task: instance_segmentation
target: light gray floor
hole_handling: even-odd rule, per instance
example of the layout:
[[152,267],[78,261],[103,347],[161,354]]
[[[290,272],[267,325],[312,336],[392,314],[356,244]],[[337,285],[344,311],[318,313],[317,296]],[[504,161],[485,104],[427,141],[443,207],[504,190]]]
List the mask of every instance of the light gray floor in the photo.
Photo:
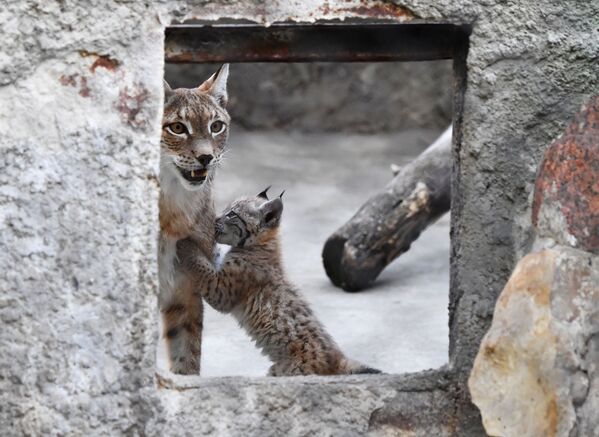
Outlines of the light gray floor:
[[[388,135],[367,136],[340,134],[301,135],[277,132],[247,133],[236,129],[231,134],[230,147],[225,164],[217,176],[216,195],[218,212],[229,201],[242,194],[254,195],[272,183],[271,195],[285,189],[282,234],[284,262],[289,276],[299,287],[323,323],[347,355],[389,373],[398,373],[438,367],[447,362],[448,339],[449,217],[445,216],[425,232],[413,246],[384,272],[371,290],[351,295],[331,285],[322,267],[321,252],[324,241],[339,226],[352,216],[358,207],[391,179],[390,163],[406,163],[433,141],[440,132],[412,131]],[[204,324],[202,376],[246,375],[263,377],[270,365],[232,318],[207,308]]]

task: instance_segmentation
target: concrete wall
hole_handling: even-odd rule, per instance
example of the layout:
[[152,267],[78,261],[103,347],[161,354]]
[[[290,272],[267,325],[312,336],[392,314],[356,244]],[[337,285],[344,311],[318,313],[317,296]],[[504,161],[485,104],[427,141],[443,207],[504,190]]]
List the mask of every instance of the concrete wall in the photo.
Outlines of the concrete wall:
[[[322,131],[375,133],[417,128],[443,129],[450,123],[451,117],[453,73],[451,60],[426,62],[360,63],[247,63],[236,64],[232,67],[229,84],[230,94],[229,110],[235,123],[249,129],[292,129],[310,132]],[[219,67],[209,64],[167,64],[164,75],[173,87],[196,87]]]
[[156,336],[156,296],[157,168],[162,98],[162,25],[143,3],[120,4],[107,1],[92,8],[81,2],[38,2],[4,2],[0,8],[0,31],[6,40],[0,51],[0,149],[0,270],[0,319],[3,323],[0,338],[0,425],[3,435],[118,435],[128,429],[139,430],[147,418],[153,383],[154,344]]
[[[4,435],[178,435],[196,432],[236,435],[278,435],[291,422],[344,435],[362,435],[366,429],[381,435],[411,430],[417,435],[481,435],[479,414],[470,403],[465,382],[481,338],[490,323],[493,304],[515,261],[528,245],[529,198],[537,162],[546,144],[565,124],[577,107],[599,88],[597,64],[599,5],[595,2],[552,0],[520,2],[457,0],[404,0],[407,11],[392,4],[351,1],[257,2],[99,2],[92,5],[68,0],[58,3],[31,0],[0,5],[0,29],[5,38],[0,50],[0,169],[0,269],[0,316],[3,326],[0,342],[0,424]],[[457,105],[456,163],[454,179],[450,369],[412,377],[381,377],[377,379],[227,380],[207,382],[195,377],[182,381],[162,379],[157,388],[153,368],[156,333],[156,180],[163,67],[163,27],[174,19],[232,17],[267,23],[284,20],[338,19],[348,17],[405,17],[473,24],[469,52],[462,69],[468,75],[463,101]]]

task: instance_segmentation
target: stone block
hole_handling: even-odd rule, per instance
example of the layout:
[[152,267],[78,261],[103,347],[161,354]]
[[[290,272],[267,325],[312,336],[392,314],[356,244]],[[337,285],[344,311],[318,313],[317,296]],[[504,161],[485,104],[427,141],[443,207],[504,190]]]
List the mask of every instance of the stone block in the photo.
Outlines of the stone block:
[[566,247],[558,247],[527,255],[520,261],[500,296],[496,306],[492,326],[484,338],[469,380],[469,386],[473,400],[481,411],[486,431],[493,436],[584,436],[599,435],[599,355],[599,258],[589,253]]

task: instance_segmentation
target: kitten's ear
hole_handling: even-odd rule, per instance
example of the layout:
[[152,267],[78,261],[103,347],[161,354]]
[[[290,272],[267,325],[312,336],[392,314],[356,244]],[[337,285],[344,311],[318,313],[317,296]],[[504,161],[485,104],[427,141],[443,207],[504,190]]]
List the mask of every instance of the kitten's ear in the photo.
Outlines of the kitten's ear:
[[229,64],[223,64],[216,73],[215,73],[197,88],[199,91],[211,94],[219,103],[224,108],[226,105],[228,100],[227,87],[226,89],[229,70]]
[[279,224],[283,209],[283,203],[280,197],[274,199],[264,203],[260,208],[262,215],[262,226],[269,227],[273,228],[278,226]]
[[164,95],[164,99],[165,103],[173,94],[174,96],[174,92],[170,86],[165,79],[163,79]]
[[257,195],[257,197],[262,198],[266,200],[268,200],[267,192],[271,187],[272,186],[268,186],[268,187]]

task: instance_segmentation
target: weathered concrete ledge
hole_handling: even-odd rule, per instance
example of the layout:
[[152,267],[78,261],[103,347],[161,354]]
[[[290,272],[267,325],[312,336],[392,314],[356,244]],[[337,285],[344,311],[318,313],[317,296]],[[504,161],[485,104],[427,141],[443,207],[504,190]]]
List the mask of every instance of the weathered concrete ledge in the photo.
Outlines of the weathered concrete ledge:
[[270,378],[221,377],[217,378],[186,377],[162,373],[156,375],[160,397],[171,413],[168,419],[170,426],[183,431],[192,424],[194,431],[217,435],[273,436],[284,435],[315,435],[328,429],[335,430],[336,435],[358,436],[368,433],[384,433],[387,428],[409,432],[416,436],[444,436],[452,434],[454,423],[452,408],[451,378],[446,369],[401,375],[362,375],[321,377],[317,376]]
[[155,375],[158,388],[163,389],[182,391],[196,389],[209,389],[229,384],[234,384],[240,386],[269,386],[273,387],[282,386],[317,386],[321,387],[348,386],[360,386],[367,389],[384,386],[403,391],[423,391],[435,389],[448,389],[451,378],[450,372],[445,368],[398,375],[391,374],[367,375],[316,376],[292,377],[242,377],[238,376],[205,378],[200,376],[183,376],[164,371],[157,371]]

